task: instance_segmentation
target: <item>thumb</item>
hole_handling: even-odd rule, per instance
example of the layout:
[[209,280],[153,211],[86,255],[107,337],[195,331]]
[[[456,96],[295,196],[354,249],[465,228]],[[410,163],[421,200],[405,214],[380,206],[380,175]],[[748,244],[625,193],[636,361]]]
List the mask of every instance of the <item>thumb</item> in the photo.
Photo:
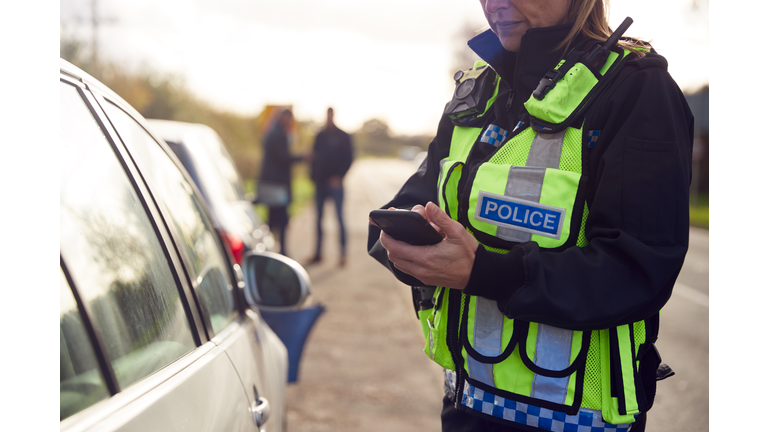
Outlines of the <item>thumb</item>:
[[429,221],[438,227],[449,237],[456,235],[456,230],[464,231],[464,229],[462,225],[452,219],[441,209],[431,201],[427,203],[426,211]]

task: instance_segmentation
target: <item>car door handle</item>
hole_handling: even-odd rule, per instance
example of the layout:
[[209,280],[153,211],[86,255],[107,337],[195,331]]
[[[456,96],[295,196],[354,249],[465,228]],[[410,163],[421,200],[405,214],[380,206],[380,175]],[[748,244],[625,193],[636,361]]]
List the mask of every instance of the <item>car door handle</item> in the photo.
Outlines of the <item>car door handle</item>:
[[269,401],[263,397],[259,397],[257,400],[251,403],[250,411],[252,415],[254,424],[259,428],[262,428],[268,419],[270,415],[271,410]]

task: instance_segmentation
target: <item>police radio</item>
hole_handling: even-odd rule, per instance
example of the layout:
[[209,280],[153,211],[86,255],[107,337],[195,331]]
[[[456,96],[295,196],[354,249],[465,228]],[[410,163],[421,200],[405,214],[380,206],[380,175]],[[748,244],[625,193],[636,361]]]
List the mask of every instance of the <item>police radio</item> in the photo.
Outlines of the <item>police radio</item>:
[[602,44],[598,43],[593,45],[591,49],[585,53],[579,51],[575,48],[567,55],[563,64],[549,71],[540,81],[536,89],[533,91],[532,96],[538,100],[543,100],[546,94],[555,87],[558,81],[578,62],[586,66],[596,77],[600,76],[599,71],[605,63],[609,56],[611,50],[633,22],[633,20],[628,16],[620,25],[615,32],[610,35],[606,42]]
[[491,67],[486,64],[481,66],[476,66],[467,70],[459,71],[454,75],[456,86],[452,100],[445,107],[444,114],[448,115],[454,124],[459,125],[466,125],[476,119],[484,113],[487,102],[493,91],[497,78],[496,74]]

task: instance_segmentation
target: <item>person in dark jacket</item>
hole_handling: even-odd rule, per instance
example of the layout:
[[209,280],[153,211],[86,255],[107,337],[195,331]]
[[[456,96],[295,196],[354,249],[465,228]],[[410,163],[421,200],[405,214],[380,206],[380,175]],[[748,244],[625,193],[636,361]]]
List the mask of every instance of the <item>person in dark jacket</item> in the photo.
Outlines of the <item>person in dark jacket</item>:
[[291,190],[291,168],[294,163],[301,161],[304,157],[300,155],[292,155],[289,149],[289,139],[288,132],[293,121],[293,115],[290,109],[282,111],[264,140],[261,172],[257,189],[257,198],[256,202],[267,205],[269,209],[268,223],[272,231],[279,237],[280,254],[287,255],[286,244],[286,236],[289,217],[287,209],[292,199]]
[[[499,78],[490,105],[477,118],[443,116],[424,163],[384,208],[416,210],[445,237],[433,246],[414,246],[393,239],[374,225],[369,226],[368,252],[401,281],[414,287],[414,300],[426,339],[425,352],[445,369],[445,395],[442,415],[443,431],[465,431],[644,430],[646,413],[653,403],[657,379],[671,375],[653,344],[658,333],[659,311],[669,298],[688,249],[688,192],[690,183],[693,118],[682,93],[668,73],[666,60],[645,43],[629,38],[621,39],[590,97],[581,111],[556,133],[541,132],[547,125],[530,112],[540,101],[532,95],[567,52],[591,49],[610,36],[604,0],[480,0],[491,28],[468,43]],[[537,228],[562,218],[564,222],[549,233]],[[575,79],[576,73],[596,74],[584,68],[562,79]]]
[[312,155],[311,171],[310,175],[315,185],[316,217],[316,245],[315,254],[308,263],[311,264],[320,262],[322,258],[322,242],[323,238],[322,221],[325,201],[330,197],[334,201],[339,227],[340,255],[339,262],[340,266],[344,266],[346,262],[346,231],[343,216],[343,199],[344,195],[343,180],[353,161],[353,148],[350,136],[345,132],[337,127],[334,121],[334,108],[328,108],[326,126],[315,138]]

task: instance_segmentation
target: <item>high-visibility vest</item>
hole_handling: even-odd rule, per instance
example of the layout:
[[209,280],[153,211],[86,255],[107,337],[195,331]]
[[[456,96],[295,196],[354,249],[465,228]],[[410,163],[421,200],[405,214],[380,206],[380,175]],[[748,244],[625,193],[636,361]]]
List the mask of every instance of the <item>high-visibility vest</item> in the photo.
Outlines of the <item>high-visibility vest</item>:
[[[628,430],[638,414],[649,409],[654,395],[645,395],[642,382],[655,371],[640,370],[640,360],[647,350],[651,350],[658,334],[658,314],[642,321],[607,329],[576,331],[506,317],[500,311],[495,301],[439,286],[433,296],[434,308],[418,311],[426,341],[425,354],[446,369],[446,382],[453,392],[457,407],[476,411],[498,419],[551,431],[568,431],[576,424],[583,428],[573,430]],[[594,135],[583,131],[583,124],[550,134],[536,132],[535,125],[518,124],[518,129],[507,133],[493,124],[484,128],[455,126],[448,155],[440,164],[438,184],[438,205],[452,218],[461,222],[472,235],[489,250],[504,253],[520,242],[534,241],[542,248],[555,251],[587,245],[584,226],[588,213],[582,182],[582,154],[594,141]],[[472,146],[493,145],[498,148],[489,159],[468,171],[466,164]],[[526,101],[527,112],[540,114],[548,109],[545,103]],[[623,56],[614,55],[603,69],[620,64],[629,52],[625,51]],[[506,142],[500,136],[512,135]],[[498,94],[498,85],[491,98]]]

